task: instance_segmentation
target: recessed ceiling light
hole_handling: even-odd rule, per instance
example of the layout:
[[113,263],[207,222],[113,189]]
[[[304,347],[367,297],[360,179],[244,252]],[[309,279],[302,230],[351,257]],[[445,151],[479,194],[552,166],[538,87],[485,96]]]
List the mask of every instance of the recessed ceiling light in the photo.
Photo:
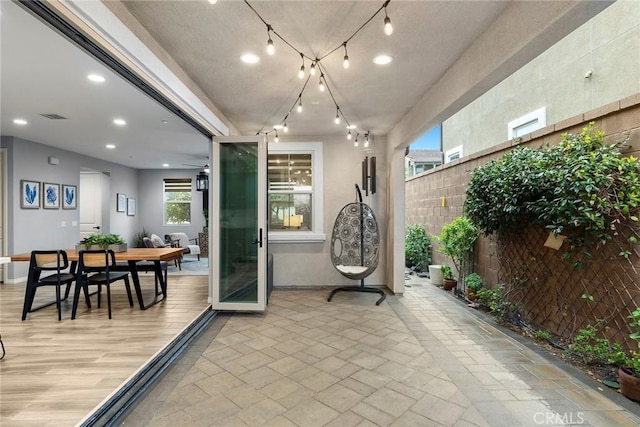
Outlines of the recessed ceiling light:
[[241,60],[245,63],[250,64],[254,64],[259,62],[260,58],[256,55],[252,53],[246,53],[241,56]]
[[17,118],[19,119],[13,119],[14,124],[21,125],[26,125],[28,122],[26,120]]
[[94,82],[101,83],[105,81],[105,79],[103,76],[95,74],[91,74],[87,76],[89,80]]
[[392,57],[387,55],[379,55],[375,57],[373,61],[376,64],[381,65],[385,65],[390,63],[391,61],[392,63]]
[[108,149],[115,149],[116,146],[113,144],[106,144],[105,148],[106,147]]
[[162,166],[165,167],[169,167],[169,164],[167,163],[163,163]]
[[113,123],[119,126],[123,126],[126,125],[126,121],[122,119],[114,119]]
[[166,120],[161,120],[161,123],[166,124],[169,122]]

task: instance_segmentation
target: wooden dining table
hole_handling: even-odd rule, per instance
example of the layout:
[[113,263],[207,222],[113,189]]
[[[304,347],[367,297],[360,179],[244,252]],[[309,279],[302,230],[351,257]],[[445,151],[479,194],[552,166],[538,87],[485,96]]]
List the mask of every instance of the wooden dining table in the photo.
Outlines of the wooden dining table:
[[[115,253],[116,261],[127,261],[132,278],[136,294],[141,310],[145,310],[155,304],[164,300],[167,296],[167,284],[163,277],[161,265],[161,261],[171,261],[182,255],[183,248],[129,248],[125,251]],[[158,298],[158,293],[150,303],[145,303],[143,297],[136,265],[139,261],[150,261],[154,262],[156,276],[160,284],[162,298]],[[69,261],[71,261],[71,271],[75,272],[76,266],[79,259],[79,253],[74,249],[65,249]],[[23,261],[30,262],[31,253],[23,253],[10,256],[11,260],[16,262]]]

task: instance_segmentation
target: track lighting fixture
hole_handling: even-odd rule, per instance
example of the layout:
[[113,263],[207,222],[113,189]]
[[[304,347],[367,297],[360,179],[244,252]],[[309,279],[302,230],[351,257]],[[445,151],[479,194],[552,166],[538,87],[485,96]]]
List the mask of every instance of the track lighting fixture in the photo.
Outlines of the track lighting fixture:
[[316,61],[313,61],[310,68],[310,74],[311,76],[315,76],[316,72]]
[[270,24],[267,24],[268,37],[267,48],[266,50],[269,55],[273,55],[275,51],[273,41],[270,34],[271,34],[272,28]]
[[348,69],[350,65],[347,50],[347,43],[346,40],[343,44],[345,52],[344,58],[343,61],[343,67],[344,69]]
[[387,36],[388,36],[392,35],[393,31],[393,27],[391,23],[391,21],[387,14],[387,6],[389,2],[387,0],[383,6],[385,12],[384,25],[384,31]]
[[298,77],[299,79],[303,79],[305,75],[304,54],[303,56],[303,53],[300,53],[300,54],[302,60],[302,64],[300,69],[298,73]]
[[324,75],[322,72],[319,79],[319,90],[323,92],[325,91],[326,87],[324,81]]

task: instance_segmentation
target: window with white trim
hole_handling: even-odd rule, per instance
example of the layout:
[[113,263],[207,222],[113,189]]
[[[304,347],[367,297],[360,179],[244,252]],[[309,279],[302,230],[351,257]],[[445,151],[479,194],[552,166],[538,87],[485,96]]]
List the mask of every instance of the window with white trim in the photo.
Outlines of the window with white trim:
[[516,119],[508,123],[508,138],[509,140],[520,137],[546,126],[546,106],[541,108]]
[[445,156],[445,163],[448,163],[452,161],[460,159],[463,155],[463,147],[464,146],[460,145],[446,151]]
[[164,221],[165,225],[191,225],[192,182],[191,178],[168,178],[164,180]]
[[326,239],[323,228],[322,161],[322,143],[271,143],[268,148],[268,204],[269,242],[275,242],[282,241],[286,242],[297,241],[322,241]]

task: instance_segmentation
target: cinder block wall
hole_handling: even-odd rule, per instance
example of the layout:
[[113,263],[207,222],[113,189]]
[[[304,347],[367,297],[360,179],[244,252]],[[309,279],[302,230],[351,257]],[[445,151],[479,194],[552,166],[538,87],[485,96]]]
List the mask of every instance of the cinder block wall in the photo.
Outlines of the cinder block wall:
[[[523,137],[518,142],[508,141],[500,143],[490,148],[407,179],[405,186],[405,219],[407,224],[425,224],[429,235],[439,234],[443,225],[463,214],[464,194],[473,169],[503,155],[507,151],[518,145],[523,145],[538,148],[545,144],[556,145],[564,132],[575,133],[580,132],[589,122],[594,121],[597,128],[606,133],[608,141],[613,142],[629,134],[630,138],[625,154],[640,158],[640,93],[547,126]],[[476,246],[474,271],[480,274],[487,283],[496,283],[498,279],[498,263],[495,246],[490,238],[481,237]],[[437,251],[438,245],[432,238],[434,249],[434,264],[450,263],[452,262]],[[469,145],[474,142],[464,142]]]

